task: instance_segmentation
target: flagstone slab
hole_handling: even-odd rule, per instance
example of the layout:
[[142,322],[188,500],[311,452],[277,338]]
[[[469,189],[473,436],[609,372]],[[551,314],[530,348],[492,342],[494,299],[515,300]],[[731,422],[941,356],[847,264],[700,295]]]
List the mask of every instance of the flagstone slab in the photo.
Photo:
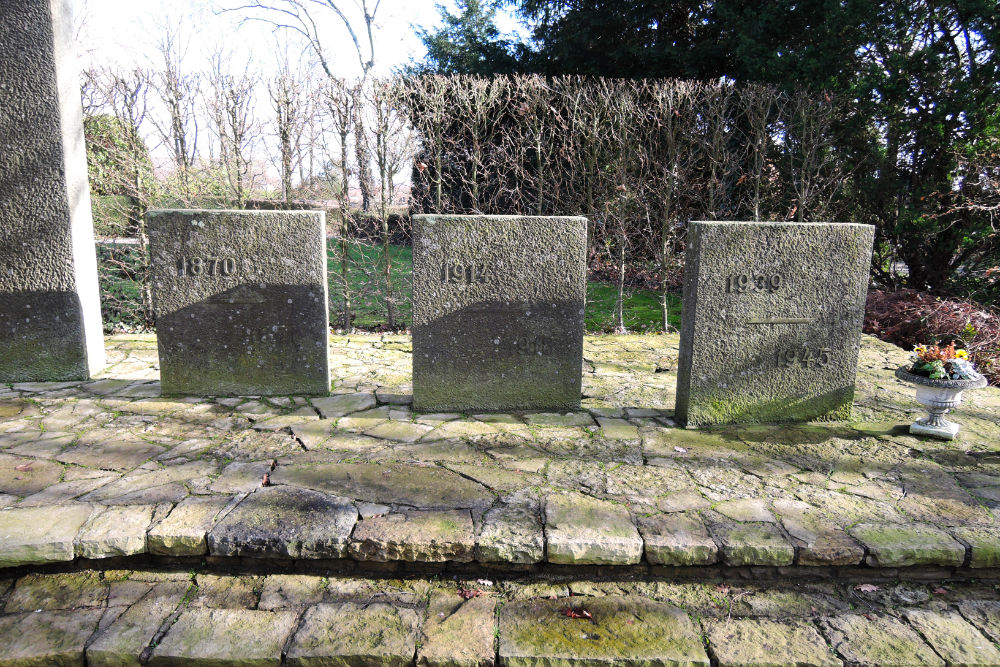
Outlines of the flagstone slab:
[[438,590],[430,597],[417,654],[417,665],[429,667],[492,667],[495,659],[494,638],[495,614],[497,599],[491,596],[475,597],[466,601],[453,590]]
[[712,523],[709,527],[714,538],[720,546],[723,558],[726,563],[733,566],[752,565],[783,566],[791,565],[795,556],[794,547],[775,524],[762,522],[754,523]]
[[0,617],[0,636],[3,640],[3,649],[0,653],[0,667],[39,667],[51,665],[84,665],[84,652],[87,641],[95,632],[104,613],[104,609],[78,609],[70,610],[30,612]]
[[60,461],[97,469],[130,470],[155,457],[163,452],[164,448],[128,435],[124,437],[120,434],[109,434],[109,439],[99,442],[89,442],[81,444],[64,451],[55,458]]
[[376,396],[371,393],[352,393],[348,394],[341,394],[325,397],[315,397],[310,399],[311,404],[318,410],[324,419],[335,419],[353,413],[371,409],[377,405]]
[[1000,530],[993,527],[977,527],[958,527],[951,529],[951,533],[962,542],[969,545],[971,549],[971,558],[968,567],[977,568],[993,568],[1000,567]]
[[[685,613],[676,607],[638,597],[611,597],[516,601],[505,604],[500,611],[499,656],[502,664],[517,667],[587,665],[604,665],[643,666],[666,665],[689,666],[710,665],[699,632]],[[566,614],[568,609],[580,616],[585,611],[591,618],[573,618]]]
[[910,626],[885,614],[848,614],[826,618],[821,621],[826,636],[836,653],[850,664],[873,665],[928,665],[941,666],[946,665]]
[[963,600],[958,603],[958,608],[961,614],[995,643],[1000,643],[1000,601],[990,600]]
[[548,495],[545,502],[545,517],[546,557],[549,562],[564,564],[612,564],[621,565],[638,563],[642,557],[643,542],[638,530],[633,523],[628,509],[624,506],[577,493]]
[[494,496],[484,487],[443,468],[387,464],[321,464],[317,465],[293,465],[278,467],[273,476],[273,481],[296,485],[362,501],[403,505],[423,509],[442,509],[486,507],[492,504]]
[[118,667],[124,665],[139,665],[141,657],[171,614],[175,612],[190,586],[189,582],[173,582],[169,581],[157,584],[140,600],[126,610],[106,628],[101,629],[87,648],[87,667]]
[[608,417],[598,417],[597,421],[600,427],[600,433],[603,438],[614,440],[620,440],[622,439],[631,440],[640,438],[638,429],[635,425],[624,419]]
[[203,497],[189,497],[174,507],[167,517],[150,529],[147,535],[148,552],[158,555],[181,556],[193,556],[204,555],[208,553],[207,535],[215,523],[220,512],[233,502],[231,496],[207,496]]
[[266,577],[261,587],[261,594],[257,609],[267,610],[288,609],[314,604],[324,600],[329,579],[313,575],[275,574]]
[[844,663],[832,655],[825,641],[813,625],[804,621],[729,618],[720,620],[706,619],[702,621],[709,644],[720,667],[746,667],[767,665],[777,667],[795,667],[799,665],[808,665],[818,667],[838,667]]
[[216,556],[242,556],[262,558],[343,558],[347,553],[348,539],[358,515],[355,507],[347,500],[304,489],[285,486],[259,488],[239,504],[221,521],[212,528],[208,535],[209,552]]
[[0,492],[18,496],[27,496],[38,492],[59,481],[65,467],[58,463],[41,459],[0,454]]
[[319,604],[307,610],[302,622],[289,647],[286,664],[290,667],[308,667],[314,665],[377,665],[385,667],[402,667],[412,664],[416,649],[416,640],[419,627],[419,618],[415,610],[382,602],[366,604],[344,602]]
[[146,535],[152,521],[156,507],[152,505],[124,505],[107,507],[95,513],[81,530],[74,542],[76,556],[93,559],[117,556],[127,556],[145,553],[147,549]]
[[541,562],[545,559],[545,543],[540,504],[538,499],[522,493],[506,498],[504,504],[490,509],[483,516],[476,549],[477,560],[486,563],[508,563],[529,564]]
[[985,637],[956,612],[943,612],[913,609],[906,612],[906,618],[910,623],[949,665],[1000,665],[1000,653],[990,640]]
[[472,518],[469,510],[439,511],[432,510],[392,513],[367,519],[358,522],[351,537],[350,554],[359,560],[383,562],[390,561],[443,562],[471,562],[474,557],[475,538]]
[[41,574],[29,574],[19,579],[9,597],[3,610],[6,614],[41,610],[45,611],[64,609],[104,607],[109,598],[109,589],[98,573],[93,571],[75,573]]
[[644,541],[644,551],[648,562],[657,565],[671,565],[684,566],[713,564],[719,560],[719,548],[708,532],[704,524],[695,513],[680,512],[639,518],[639,529]]
[[219,665],[238,665],[242,667],[280,667],[282,649],[298,619],[298,613],[289,611],[264,611],[237,609],[216,609],[194,608],[185,610],[154,649],[148,664],[154,667],[163,666],[215,667]]
[[774,500],[773,506],[783,526],[792,538],[798,541],[798,561],[799,565],[830,566],[858,565],[864,557],[864,549],[842,529],[821,515],[817,509],[806,503],[793,499],[782,499]]
[[0,568],[31,564],[39,564],[72,560],[75,556],[74,541],[81,528],[94,511],[94,506],[87,503],[25,508],[14,508],[0,511]]
[[965,558],[965,547],[945,531],[926,524],[886,524],[866,523],[851,527],[848,532],[868,548],[870,564],[881,567],[892,567],[924,565],[960,566]]

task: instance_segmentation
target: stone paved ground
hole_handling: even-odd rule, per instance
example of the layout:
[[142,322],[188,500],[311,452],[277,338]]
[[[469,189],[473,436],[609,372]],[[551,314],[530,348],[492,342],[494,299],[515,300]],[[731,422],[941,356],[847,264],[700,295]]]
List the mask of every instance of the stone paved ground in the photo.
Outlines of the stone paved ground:
[[849,583],[843,582],[753,583],[585,580],[568,576],[541,579],[362,578],[293,574],[216,574],[209,570],[110,569],[0,577],[0,667],[39,665],[238,665],[242,666],[327,664],[350,665],[710,665],[1000,665],[1000,591],[995,584],[924,582]]
[[[756,567],[848,574],[868,570],[996,576],[1000,561],[1000,529],[992,512],[1000,503],[1000,389],[970,392],[956,419],[963,425],[960,441],[947,443],[912,437],[905,430],[917,411],[911,391],[891,374],[907,353],[867,337],[862,348],[855,421],[849,423],[736,427],[696,432],[676,428],[672,415],[677,339],[670,336],[589,337],[585,346],[584,411],[567,414],[416,414],[410,408],[410,339],[366,335],[333,338],[334,395],[322,398],[164,398],[158,394],[155,339],[141,335],[108,339],[111,364],[102,377],[88,383],[20,384],[0,388],[0,568],[74,561],[99,567],[103,559],[145,557],[300,563],[358,563],[386,572],[400,563],[417,563],[446,572],[501,566],[509,570],[614,565],[657,576],[728,568],[751,575]],[[857,629],[846,621],[823,630],[830,639]],[[411,615],[398,613],[392,622],[410,628]],[[214,616],[195,621],[196,626],[214,627]],[[764,628],[747,626],[739,632],[767,634]],[[922,622],[906,619],[898,633]],[[240,621],[255,628],[253,614]],[[667,613],[663,624],[680,623]]]

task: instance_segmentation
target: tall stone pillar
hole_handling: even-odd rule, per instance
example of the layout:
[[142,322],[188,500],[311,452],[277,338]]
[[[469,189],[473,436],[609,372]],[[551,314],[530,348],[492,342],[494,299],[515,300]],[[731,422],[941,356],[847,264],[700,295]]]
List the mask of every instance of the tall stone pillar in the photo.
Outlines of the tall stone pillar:
[[78,67],[75,58],[69,0],[0,0],[0,382],[84,380],[104,365],[105,359],[81,106]]

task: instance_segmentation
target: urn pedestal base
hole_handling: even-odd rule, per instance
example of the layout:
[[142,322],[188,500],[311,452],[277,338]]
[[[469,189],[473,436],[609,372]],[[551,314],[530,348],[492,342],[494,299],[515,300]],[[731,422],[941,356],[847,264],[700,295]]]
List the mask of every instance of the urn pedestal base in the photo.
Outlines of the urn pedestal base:
[[980,376],[964,380],[935,380],[911,374],[902,367],[895,372],[899,378],[916,386],[916,401],[928,410],[928,415],[915,421],[909,428],[910,434],[927,436],[945,440],[954,440],[961,426],[944,418],[947,413],[960,405],[965,390],[980,388],[986,385],[985,377]]

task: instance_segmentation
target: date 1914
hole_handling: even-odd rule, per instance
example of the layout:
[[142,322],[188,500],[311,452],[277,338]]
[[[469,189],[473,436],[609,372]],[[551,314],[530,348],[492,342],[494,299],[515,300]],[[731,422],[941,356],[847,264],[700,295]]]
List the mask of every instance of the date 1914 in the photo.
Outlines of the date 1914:
[[177,260],[178,277],[207,276],[230,276],[236,271],[236,259],[232,257],[219,258],[215,257],[193,257],[182,257]]
[[726,291],[730,293],[742,293],[750,291],[762,291],[775,292],[781,288],[783,281],[782,276],[778,274],[768,275],[756,275],[740,274],[742,275],[728,275]]
[[790,368],[798,366],[809,368],[815,367],[824,367],[830,364],[832,348],[820,348],[815,351],[805,346],[801,347],[803,348],[779,350],[775,353],[775,363],[780,367]]
[[453,284],[463,284],[486,283],[488,275],[488,265],[481,263],[471,263],[467,264],[455,263],[446,263],[442,265],[440,274],[442,283]]

